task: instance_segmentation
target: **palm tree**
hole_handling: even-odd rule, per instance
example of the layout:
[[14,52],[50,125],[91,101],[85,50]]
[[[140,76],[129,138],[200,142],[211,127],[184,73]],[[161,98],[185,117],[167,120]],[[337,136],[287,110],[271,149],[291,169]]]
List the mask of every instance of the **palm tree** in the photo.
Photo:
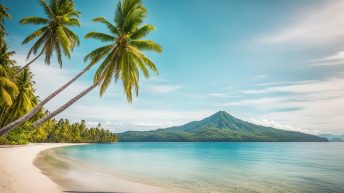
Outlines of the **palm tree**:
[[3,109],[4,108],[12,106],[14,96],[18,93],[18,89],[16,84],[7,76],[9,76],[7,70],[5,66],[1,65],[0,66],[0,105]]
[[[80,25],[80,24],[77,18],[80,14],[80,12],[74,10],[74,4],[72,0],[51,0],[49,6],[44,0],[40,0],[40,4],[43,6],[44,10],[48,17],[48,19],[37,17],[28,17],[21,20],[21,24],[47,24],[27,37],[22,43],[26,43],[36,38],[39,38],[28,53],[28,58],[32,52],[35,55],[39,48],[43,46],[41,53],[39,54],[21,69],[25,69],[44,53],[47,56],[45,61],[49,64],[53,51],[55,51],[61,66],[62,64],[62,59],[61,46],[64,54],[68,57],[70,56],[70,51],[77,43],[79,46],[79,39],[77,35],[68,28],[68,26]],[[61,92],[86,72],[91,66],[87,66],[84,70],[79,73],[73,78],[55,91],[43,100],[34,108],[23,116],[0,129],[0,136],[18,126],[33,117],[44,105]]]
[[138,86],[139,76],[139,71],[140,69],[146,78],[149,78],[149,73],[148,68],[157,74],[158,72],[156,67],[153,62],[144,55],[141,51],[154,51],[160,53],[162,50],[158,44],[150,40],[143,40],[141,39],[156,29],[151,25],[142,25],[144,19],[146,15],[146,10],[140,0],[124,0],[123,3],[119,2],[117,7],[114,24],[102,17],[95,18],[94,21],[105,24],[111,34],[107,34],[98,32],[91,32],[85,35],[85,38],[91,38],[111,43],[91,51],[85,58],[85,61],[90,60],[90,66],[101,60],[103,60],[95,74],[94,79],[94,84],[73,98],[55,111],[45,116],[33,124],[34,128],[55,116],[70,106],[97,86],[100,85],[100,95],[102,96],[113,79],[117,82],[118,79],[122,80],[124,89],[128,102],[132,102],[132,90],[135,89],[136,96],[138,95],[139,85]]
[[8,67],[12,66],[16,64],[16,61],[11,59],[15,53],[14,51],[8,51],[8,46],[5,44],[0,44],[0,65],[2,65],[6,67]]
[[79,39],[77,35],[67,27],[77,26],[81,26],[78,19],[80,12],[74,9],[74,2],[71,0],[51,0],[49,5],[43,0],[39,1],[44,10],[47,18],[32,16],[27,17],[20,20],[20,24],[25,24],[44,25],[44,26],[35,31],[23,40],[22,44],[25,44],[32,41],[32,40],[37,39],[31,48],[28,53],[27,58],[28,59],[32,53],[36,55],[39,49],[40,50],[39,54],[31,61],[22,68],[25,69],[42,55],[45,54],[45,63],[49,65],[50,64],[50,60],[54,52],[55,52],[60,67],[62,67],[62,56],[63,54],[69,58],[70,58],[70,51],[74,48],[76,44],[79,45]]
[[4,43],[4,39],[6,34],[4,25],[4,21],[7,17],[7,19],[11,19],[12,18],[10,14],[8,14],[8,8],[3,6],[4,5],[0,4],[0,40],[2,45]]
[[32,80],[32,75],[27,68],[25,70],[21,72],[17,78],[16,83],[16,84],[18,88],[18,93],[14,99],[13,104],[13,105],[8,108],[6,114],[1,121],[1,125],[4,125],[10,121],[14,119],[23,115],[29,111],[36,105],[38,101],[36,96],[35,95],[35,91],[33,87],[34,82]]

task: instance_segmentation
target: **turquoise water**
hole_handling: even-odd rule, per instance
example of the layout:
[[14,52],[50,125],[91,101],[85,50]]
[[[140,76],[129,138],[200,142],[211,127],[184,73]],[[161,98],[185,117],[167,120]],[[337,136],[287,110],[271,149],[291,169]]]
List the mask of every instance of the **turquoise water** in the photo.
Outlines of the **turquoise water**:
[[119,143],[115,144],[101,144],[81,146],[72,146],[59,149],[58,153],[68,158],[90,164],[108,171],[112,171],[121,176],[141,182],[173,189],[178,188],[180,192],[289,192],[344,192],[344,143]]

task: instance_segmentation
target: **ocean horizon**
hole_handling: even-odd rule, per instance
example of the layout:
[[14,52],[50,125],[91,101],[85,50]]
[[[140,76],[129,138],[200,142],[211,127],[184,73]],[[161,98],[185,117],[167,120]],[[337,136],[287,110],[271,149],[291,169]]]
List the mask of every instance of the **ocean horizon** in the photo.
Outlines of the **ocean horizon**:
[[[344,143],[317,142],[313,143],[291,142],[212,142],[171,142],[167,143],[151,142],[136,142],[134,143],[96,144],[76,146],[70,146],[54,149],[52,156],[59,160],[63,160],[63,164],[55,162],[49,163],[63,170],[64,178],[73,179],[79,184],[74,187],[88,189],[91,181],[93,188],[112,188],[112,177],[124,179],[139,183],[159,187],[168,192],[196,192],[200,193],[241,192],[344,192]],[[76,170],[76,165],[84,167]]]

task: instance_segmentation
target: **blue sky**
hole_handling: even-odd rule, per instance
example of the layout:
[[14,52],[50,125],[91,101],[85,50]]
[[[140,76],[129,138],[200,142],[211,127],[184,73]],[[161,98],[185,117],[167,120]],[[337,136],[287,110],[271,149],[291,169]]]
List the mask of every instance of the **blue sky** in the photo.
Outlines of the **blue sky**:
[[[162,54],[147,53],[158,67],[160,75],[147,80],[141,79],[139,97],[131,104],[127,103],[120,85],[113,85],[104,96],[100,99],[97,89],[58,116],[77,121],[85,119],[90,126],[99,122],[105,127],[116,131],[153,129],[181,124],[207,116],[219,110],[224,110],[237,117],[251,122],[285,129],[302,131],[312,133],[343,133],[344,117],[344,20],[344,2],[339,0],[301,0],[297,1],[277,0],[246,1],[238,0],[165,0],[142,0],[148,11],[148,16],[145,22],[155,25],[157,30],[148,37],[161,44],[164,50]],[[92,1],[88,0],[75,0],[76,8],[81,11],[81,28],[72,28],[81,37],[81,45],[73,51],[72,59],[64,59],[64,66],[61,70],[55,61],[49,66],[44,65],[42,60],[32,65],[32,69],[37,83],[37,93],[43,98],[78,72],[86,65],[82,59],[88,52],[103,44],[93,40],[86,40],[82,38],[88,31],[107,31],[102,25],[92,22],[92,18],[100,15],[112,21],[117,1],[113,0]],[[25,63],[25,56],[31,44],[22,46],[20,42],[38,26],[21,26],[17,21],[26,16],[44,16],[43,11],[37,0],[16,1],[10,0],[1,0],[9,8],[14,20],[7,21],[8,41],[11,48],[17,52],[16,58],[19,64]],[[91,84],[95,67],[64,93],[45,106],[51,111]]]

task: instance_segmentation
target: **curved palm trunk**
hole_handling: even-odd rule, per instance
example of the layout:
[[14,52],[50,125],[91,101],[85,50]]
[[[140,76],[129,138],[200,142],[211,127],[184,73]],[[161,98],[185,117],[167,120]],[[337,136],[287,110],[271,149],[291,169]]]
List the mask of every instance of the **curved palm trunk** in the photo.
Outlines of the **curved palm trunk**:
[[88,93],[98,85],[98,81],[91,86],[86,89],[82,92],[73,98],[63,105],[53,112],[46,115],[44,117],[37,121],[33,123],[33,127],[37,128],[39,126],[48,120],[54,117],[66,109],[77,101]]
[[39,55],[37,55],[34,59],[29,62],[23,67],[19,70],[19,73],[23,70],[27,68],[35,61],[44,53],[44,50],[42,50]]
[[21,124],[26,121],[33,117],[45,104],[61,92],[76,80],[82,75],[89,69],[89,67],[88,65],[85,69],[78,74],[76,76],[61,87],[55,91],[41,102],[34,108],[23,116],[16,120],[5,126],[0,129],[0,136],[2,136],[13,129]]

